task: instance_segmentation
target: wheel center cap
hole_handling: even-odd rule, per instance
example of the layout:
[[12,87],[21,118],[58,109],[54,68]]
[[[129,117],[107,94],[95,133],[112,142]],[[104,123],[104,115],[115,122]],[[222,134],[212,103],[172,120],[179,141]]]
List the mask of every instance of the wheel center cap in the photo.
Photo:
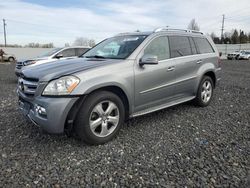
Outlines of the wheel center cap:
[[106,115],[105,117],[104,115],[102,118],[103,121],[106,121],[107,119]]

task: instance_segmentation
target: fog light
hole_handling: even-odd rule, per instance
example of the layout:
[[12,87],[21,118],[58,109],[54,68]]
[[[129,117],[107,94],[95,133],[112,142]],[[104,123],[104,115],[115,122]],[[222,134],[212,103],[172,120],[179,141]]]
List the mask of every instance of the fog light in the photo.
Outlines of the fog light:
[[35,110],[39,115],[46,116],[47,115],[46,110],[45,108],[39,105],[37,105],[35,106]]

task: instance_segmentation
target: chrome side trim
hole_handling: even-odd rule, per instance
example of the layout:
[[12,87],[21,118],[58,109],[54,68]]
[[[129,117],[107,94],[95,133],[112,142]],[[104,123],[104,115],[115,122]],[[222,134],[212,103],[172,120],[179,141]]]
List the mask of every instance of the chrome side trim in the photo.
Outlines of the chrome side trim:
[[176,84],[178,84],[178,83],[193,79],[197,78],[197,76],[193,76],[191,77],[190,77],[186,79],[184,79],[170,83],[162,85],[149,89],[145,90],[140,92],[140,94],[142,94],[154,91],[155,90],[156,90],[166,87]]

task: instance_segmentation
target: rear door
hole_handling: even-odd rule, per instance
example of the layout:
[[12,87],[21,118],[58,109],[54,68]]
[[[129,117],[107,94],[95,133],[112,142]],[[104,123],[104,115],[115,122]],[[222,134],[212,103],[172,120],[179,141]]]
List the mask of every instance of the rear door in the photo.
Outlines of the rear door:
[[193,38],[186,36],[169,36],[171,58],[173,58],[175,67],[175,77],[176,75],[175,84],[176,88],[175,89],[175,94],[176,98],[180,98],[187,97],[195,95],[195,85],[197,76],[196,74],[199,68],[202,61],[199,55],[197,55],[197,49],[193,40]]

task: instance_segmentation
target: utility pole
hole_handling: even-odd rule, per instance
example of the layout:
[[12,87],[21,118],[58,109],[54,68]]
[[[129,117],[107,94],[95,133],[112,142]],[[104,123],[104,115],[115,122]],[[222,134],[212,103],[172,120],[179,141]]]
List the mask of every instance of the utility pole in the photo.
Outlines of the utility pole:
[[4,22],[7,20],[3,19],[3,23],[4,31],[4,36],[5,46],[6,48],[6,28],[5,28],[7,24]]
[[221,35],[221,43],[224,43],[223,39],[224,37],[223,33],[224,31],[224,27],[225,15],[223,13],[222,17],[223,15],[222,22]]
[[241,50],[241,30],[240,28],[239,38],[240,46],[239,50]]

